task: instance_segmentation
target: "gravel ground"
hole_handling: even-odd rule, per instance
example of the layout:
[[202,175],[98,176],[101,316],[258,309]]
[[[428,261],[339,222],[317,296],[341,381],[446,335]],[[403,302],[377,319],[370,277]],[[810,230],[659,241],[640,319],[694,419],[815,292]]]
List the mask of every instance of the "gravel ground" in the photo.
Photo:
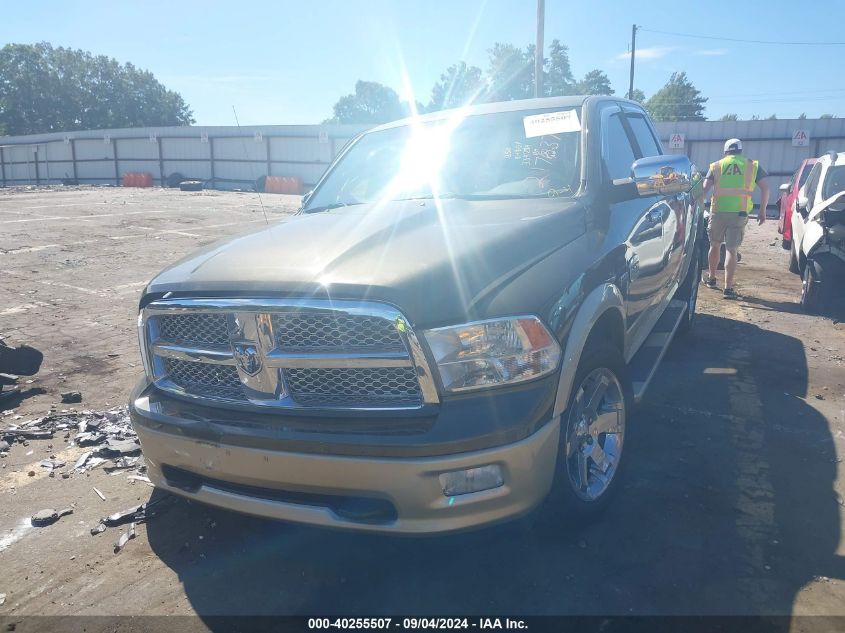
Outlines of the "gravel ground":
[[[158,518],[137,527],[137,536],[117,555],[112,547],[126,526],[91,536],[89,530],[105,515],[158,496],[141,481],[128,482],[124,473],[109,475],[101,469],[51,479],[38,462],[52,455],[71,464],[85,449],[69,446],[63,435],[14,446],[0,465],[0,572],[0,616],[19,623],[25,615],[264,614],[702,614],[845,615],[845,548],[843,544],[845,337],[839,315],[807,316],[796,307],[800,280],[787,272],[787,253],[780,249],[774,222],[749,228],[736,284],[744,299],[732,303],[703,287],[693,334],[673,344],[634,421],[636,432],[629,440],[630,474],[620,497],[601,521],[587,528],[519,523],[448,537],[413,539],[340,533],[245,517],[172,498]],[[256,194],[93,188],[42,190],[0,190],[0,334],[13,347],[27,342],[46,354],[41,372],[27,384],[12,413],[0,417],[0,429],[71,406],[59,404],[59,392],[79,389],[84,400],[76,409],[103,409],[123,404],[139,372],[135,327],[137,298],[145,282],[165,264],[207,242],[259,226],[265,220]],[[28,528],[28,516],[44,508],[62,508],[74,503],[74,513],[45,528]],[[296,209],[297,198],[266,195],[263,200],[269,220]]]

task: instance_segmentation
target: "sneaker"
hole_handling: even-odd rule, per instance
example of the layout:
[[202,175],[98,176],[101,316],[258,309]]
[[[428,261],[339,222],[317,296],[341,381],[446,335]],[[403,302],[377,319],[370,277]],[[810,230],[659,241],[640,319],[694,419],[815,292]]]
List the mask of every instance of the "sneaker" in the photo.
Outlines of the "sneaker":
[[723,298],[726,299],[736,300],[738,297],[736,293],[733,288],[725,288],[723,291]]
[[710,288],[716,288],[716,285],[717,281],[715,277],[709,277],[709,274],[708,276],[704,282],[705,285]]

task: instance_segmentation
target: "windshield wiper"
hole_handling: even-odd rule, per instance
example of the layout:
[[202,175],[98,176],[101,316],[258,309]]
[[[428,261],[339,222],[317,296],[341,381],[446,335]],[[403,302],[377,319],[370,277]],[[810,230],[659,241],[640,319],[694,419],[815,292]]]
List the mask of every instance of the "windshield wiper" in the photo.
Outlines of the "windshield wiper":
[[306,213],[313,213],[336,209],[349,206],[353,206],[363,204],[362,202],[336,202],[330,204],[306,209],[302,210]]

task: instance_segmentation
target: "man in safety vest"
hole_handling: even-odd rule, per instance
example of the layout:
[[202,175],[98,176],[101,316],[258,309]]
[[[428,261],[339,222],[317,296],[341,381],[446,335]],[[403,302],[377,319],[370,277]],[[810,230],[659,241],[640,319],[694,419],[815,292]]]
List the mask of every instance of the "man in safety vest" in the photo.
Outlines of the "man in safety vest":
[[737,298],[733,285],[737,259],[737,250],[743,239],[749,211],[753,210],[752,193],[757,185],[761,189],[760,210],[758,214],[758,224],[762,225],[765,221],[765,212],[769,197],[769,189],[766,180],[767,174],[757,162],[742,155],[742,141],[733,137],[724,143],[724,158],[711,164],[705,179],[702,199],[706,198],[712,188],[713,194],[711,204],[708,234],[710,242],[708,278],[705,283],[712,288],[716,287],[716,272],[720,257],[720,249],[722,242],[726,245],[724,298],[731,299]]

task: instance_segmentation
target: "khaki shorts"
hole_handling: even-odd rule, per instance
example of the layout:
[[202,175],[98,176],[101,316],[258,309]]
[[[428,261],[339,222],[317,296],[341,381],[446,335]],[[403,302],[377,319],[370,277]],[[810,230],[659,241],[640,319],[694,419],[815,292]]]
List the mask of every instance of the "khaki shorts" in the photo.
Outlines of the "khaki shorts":
[[710,216],[708,227],[708,236],[711,244],[715,244],[719,245],[724,242],[727,249],[734,250],[738,248],[743,240],[745,228],[748,219],[747,215],[741,215],[737,213],[725,212],[721,213],[715,213]]

